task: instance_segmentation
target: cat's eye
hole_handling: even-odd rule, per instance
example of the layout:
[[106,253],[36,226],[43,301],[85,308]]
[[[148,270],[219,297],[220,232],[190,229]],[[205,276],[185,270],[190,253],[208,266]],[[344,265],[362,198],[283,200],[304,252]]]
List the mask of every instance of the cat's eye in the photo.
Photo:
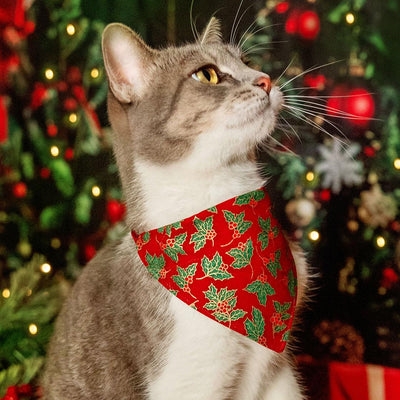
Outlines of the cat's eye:
[[195,72],[191,75],[193,79],[203,83],[211,84],[215,85],[219,83],[220,79],[216,69],[210,66],[208,66],[200,69]]

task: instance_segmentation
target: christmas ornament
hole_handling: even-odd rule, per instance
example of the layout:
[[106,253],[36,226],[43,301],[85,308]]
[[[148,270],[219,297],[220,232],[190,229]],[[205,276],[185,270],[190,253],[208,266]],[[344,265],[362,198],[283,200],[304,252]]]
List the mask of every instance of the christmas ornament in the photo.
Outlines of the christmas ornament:
[[91,244],[86,244],[84,247],[84,255],[86,262],[89,262],[95,256],[97,251],[95,246]]
[[114,200],[109,200],[106,205],[107,217],[111,224],[114,224],[122,220],[125,214],[126,210],[125,204],[118,202],[120,201]]
[[285,1],[283,2],[281,2],[276,5],[275,9],[277,13],[282,14],[287,12],[289,8],[289,2]]
[[379,227],[385,228],[396,218],[397,212],[397,204],[395,199],[391,196],[383,193],[379,184],[374,184],[369,190],[363,191],[360,193],[361,203],[358,209],[358,216],[361,221],[374,228]]
[[332,116],[345,118],[348,124],[355,127],[366,129],[375,113],[375,103],[373,97],[366,89],[360,88],[349,89],[346,85],[339,85],[333,89],[330,97],[327,102],[327,113]]
[[54,124],[49,124],[47,127],[47,132],[50,137],[53,137],[57,135],[58,131],[58,129],[56,125]]
[[311,74],[311,73],[305,75],[303,80],[304,86],[306,86],[312,89],[317,89],[315,90],[321,91],[325,89],[326,79],[325,75],[319,74]]
[[27,185],[23,182],[19,182],[14,185],[12,190],[13,192],[14,197],[18,198],[22,198],[26,197],[27,193]]
[[318,146],[318,150],[321,156],[321,160],[316,163],[315,170],[322,175],[322,186],[325,188],[330,188],[333,194],[338,194],[341,190],[343,185],[352,186],[361,184],[363,180],[362,169],[362,163],[354,159],[360,150],[359,144],[355,143],[347,145],[344,144],[337,139],[333,139],[331,146],[321,145]]
[[6,103],[6,99],[4,96],[0,96],[0,144],[1,144],[7,141],[8,137],[8,113]]
[[289,220],[291,223],[298,227],[304,227],[309,225],[314,217],[316,213],[316,209],[315,205],[311,200],[304,198],[294,199],[289,202],[286,206],[285,210]]
[[35,389],[32,385],[28,384],[21,384],[23,385],[16,386],[12,386],[8,387],[5,396],[1,399],[0,400],[19,400],[33,398],[30,396],[33,396],[37,394]]
[[31,98],[30,108],[32,108],[32,110],[35,110],[42,106],[48,95],[48,91],[46,87],[43,83],[38,82],[34,84],[34,89],[32,93]]
[[382,272],[381,286],[385,288],[386,289],[390,289],[399,281],[399,277],[397,273],[395,272],[393,268],[387,267]]
[[320,30],[320,22],[318,14],[315,12],[310,10],[304,12],[299,16],[298,27],[298,32],[300,36],[304,39],[309,40],[313,40],[317,37]]
[[138,235],[132,232],[140,257],[150,274],[172,293],[199,312],[229,328],[277,352],[283,352],[289,336],[295,309],[297,290],[296,268],[288,244],[277,221],[271,213],[271,204],[267,193],[263,188],[226,201],[216,206],[176,223]]
[[65,151],[64,156],[67,161],[68,159],[68,161],[73,159],[74,157],[74,150],[71,148],[67,148]]

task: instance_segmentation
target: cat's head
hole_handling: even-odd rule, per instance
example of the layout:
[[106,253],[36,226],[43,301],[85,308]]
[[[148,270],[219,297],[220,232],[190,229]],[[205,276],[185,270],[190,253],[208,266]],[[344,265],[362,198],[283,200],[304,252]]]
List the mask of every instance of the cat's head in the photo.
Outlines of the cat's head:
[[[214,17],[196,42],[179,47],[168,47],[157,51],[146,45],[141,38],[126,26],[119,24],[111,24],[105,30],[103,36],[103,46],[104,62],[110,85],[109,108],[109,117],[115,133],[114,145],[118,164],[126,170],[131,159],[143,159],[155,164],[165,164],[185,160],[187,168],[214,169],[245,157],[271,133],[284,98],[277,87],[272,86],[268,75],[250,68],[243,62],[240,48],[222,42],[218,21]],[[125,172],[121,171],[123,181]]]

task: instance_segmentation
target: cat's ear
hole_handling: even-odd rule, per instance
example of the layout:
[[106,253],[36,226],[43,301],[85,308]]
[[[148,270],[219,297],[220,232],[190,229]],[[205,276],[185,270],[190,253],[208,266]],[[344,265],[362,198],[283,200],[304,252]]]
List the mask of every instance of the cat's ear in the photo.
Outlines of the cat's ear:
[[218,19],[214,17],[212,17],[200,36],[199,40],[201,44],[205,44],[222,43],[222,40],[221,25]]
[[123,103],[129,103],[142,96],[149,82],[148,72],[154,56],[154,51],[144,43],[144,42],[138,35],[125,25],[117,23],[114,23],[107,26],[103,32],[102,45],[104,63],[109,82],[110,88],[116,98]]

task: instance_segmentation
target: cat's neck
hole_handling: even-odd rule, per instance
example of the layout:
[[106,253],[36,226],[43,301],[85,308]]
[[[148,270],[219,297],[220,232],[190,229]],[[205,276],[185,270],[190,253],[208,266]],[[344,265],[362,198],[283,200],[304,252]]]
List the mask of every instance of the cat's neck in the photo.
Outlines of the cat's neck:
[[135,168],[142,199],[140,221],[136,224],[141,231],[151,230],[183,219],[238,195],[260,188],[266,181],[260,176],[256,162],[246,160],[214,171],[204,171],[195,173],[184,166],[178,169],[176,165],[156,166],[144,161],[136,162]]

